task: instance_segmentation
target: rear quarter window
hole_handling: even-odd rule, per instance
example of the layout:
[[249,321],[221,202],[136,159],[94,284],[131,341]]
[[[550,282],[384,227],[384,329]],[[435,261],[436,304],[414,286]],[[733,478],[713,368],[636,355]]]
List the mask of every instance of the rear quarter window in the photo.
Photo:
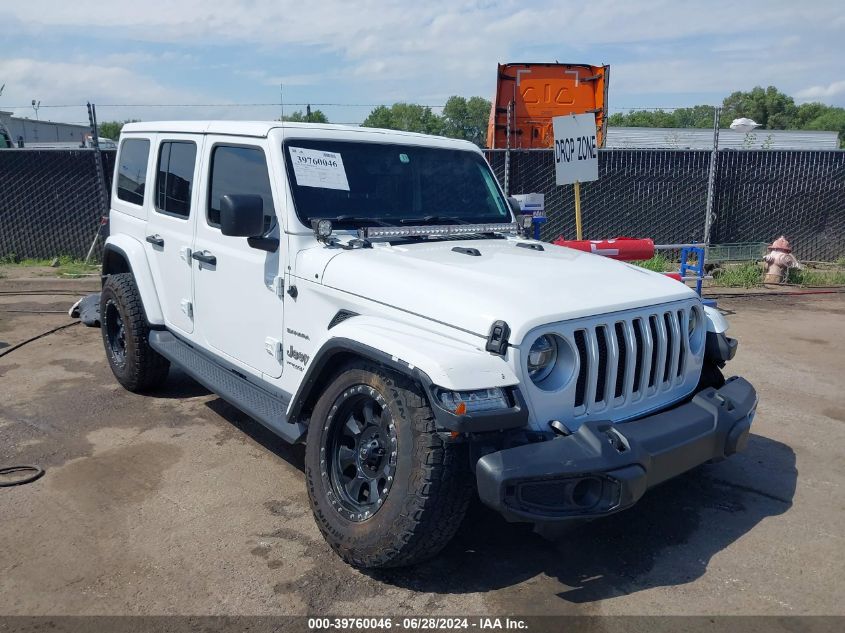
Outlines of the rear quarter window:
[[117,195],[120,200],[141,206],[144,202],[147,168],[149,158],[150,144],[149,139],[126,139],[121,144],[118,160],[116,189]]
[[160,212],[187,219],[190,213],[191,197],[196,157],[196,144],[190,141],[164,141],[160,146],[157,172],[156,195],[156,209]]

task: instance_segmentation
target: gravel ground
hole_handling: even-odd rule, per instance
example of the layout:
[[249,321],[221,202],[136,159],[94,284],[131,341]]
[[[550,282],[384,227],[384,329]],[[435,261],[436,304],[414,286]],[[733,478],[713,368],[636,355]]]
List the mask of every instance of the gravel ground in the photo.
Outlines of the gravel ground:
[[[475,507],[458,536],[436,560],[413,569],[364,574],[345,565],[325,545],[312,519],[303,482],[303,449],[284,445],[251,420],[180,373],[173,372],[164,390],[151,396],[130,394],[116,384],[104,359],[99,331],[78,325],[39,339],[0,358],[0,465],[38,463],[48,471],[34,484],[0,490],[0,615],[61,614],[418,614],[690,614],[843,615],[845,440],[845,294],[721,299],[719,306],[728,311],[741,348],[729,371],[745,376],[758,388],[761,403],[747,452],[728,461],[702,467],[649,492],[635,508],[606,519],[568,528],[550,540]],[[97,282],[25,277],[28,272],[10,269],[0,281],[0,353],[21,341],[69,321],[60,311]],[[59,290],[68,294],[8,294]]]

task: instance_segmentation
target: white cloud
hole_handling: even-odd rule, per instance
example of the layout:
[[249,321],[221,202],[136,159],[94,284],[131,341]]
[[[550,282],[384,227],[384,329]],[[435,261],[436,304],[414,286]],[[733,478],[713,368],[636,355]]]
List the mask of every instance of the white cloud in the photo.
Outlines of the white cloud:
[[845,80],[838,80],[825,85],[817,85],[806,88],[796,93],[796,98],[803,101],[808,101],[835,97],[841,95],[845,95]]
[[[684,58],[667,61],[651,62],[622,63],[611,66],[611,84],[615,90],[630,94],[683,93],[699,94],[710,92],[724,96],[736,90],[748,90],[754,86],[774,84],[784,90],[783,81],[802,74],[810,62],[799,59],[787,61],[771,60],[765,63],[755,59],[718,60],[711,58],[704,65],[699,59]],[[631,105],[619,103],[616,107]]]
[[[0,13],[16,18],[24,28],[62,27],[83,28],[100,36],[128,37],[177,43],[200,39],[206,43],[225,41],[258,42],[262,44],[303,43],[339,51],[352,58],[373,54],[390,57],[396,50],[437,51],[468,50],[481,43],[483,50],[507,50],[516,42],[534,41],[566,48],[586,44],[667,40],[705,34],[731,34],[782,26],[794,26],[827,28],[842,20],[840,3],[833,0],[816,2],[811,10],[790,1],[748,0],[742,4],[743,15],[738,15],[735,1],[715,0],[706,4],[668,0],[595,0],[581,4],[551,0],[487,2],[468,0],[433,0],[417,3],[400,0],[326,0],[304,4],[299,0],[150,0],[113,0],[104,12],[100,0],[77,0],[71,3],[57,3],[53,0],[28,0],[0,9]],[[490,41],[484,34],[495,35],[498,40]]]
[[[792,93],[806,86],[800,81],[812,72],[822,83],[830,78],[823,73],[845,57],[839,35],[844,22],[840,0],[815,0],[811,7],[789,0],[744,0],[741,15],[735,0],[712,0],[707,3],[677,0],[586,0],[431,0],[422,3],[405,0],[325,0],[307,3],[296,0],[111,0],[106,12],[99,0],[81,0],[59,3],[52,0],[17,0],[0,8],[0,23],[13,23],[13,30],[40,36],[51,33],[85,33],[116,49],[99,64],[116,73],[129,67],[143,73],[146,53],[135,53],[139,42],[151,42],[160,47],[196,48],[196,72],[211,73],[211,64],[202,65],[202,48],[228,44],[254,47],[262,53],[282,52],[285,60],[307,59],[315,54],[335,61],[321,70],[288,61],[284,69],[231,68],[265,86],[324,86],[345,80],[357,90],[337,100],[361,101],[442,99],[451,94],[492,94],[497,61],[567,61],[611,64],[611,101],[627,106],[631,95],[710,92],[723,96],[733,90],[772,84]],[[135,75],[166,103],[186,99],[143,75]],[[15,56],[0,43],[0,57]],[[117,84],[130,83],[126,76],[118,73]],[[90,90],[74,92],[90,99]]]
[[[120,66],[90,64],[71,62],[49,62],[27,58],[0,59],[0,74],[7,87],[2,101],[15,105],[27,104],[34,98],[46,104],[83,104],[88,102],[145,104],[164,103],[202,103],[202,96],[165,86],[148,77]],[[76,108],[44,109],[38,113],[41,118],[70,121],[85,121],[88,113],[83,105]],[[28,108],[15,113],[24,116],[33,116],[34,112]]]
[[257,69],[244,70],[234,69],[236,74],[253,79],[259,82],[263,85],[277,87],[281,84],[285,86],[298,86],[315,85],[330,80],[335,74],[330,72],[318,73],[307,73],[283,75],[273,75],[264,70]]

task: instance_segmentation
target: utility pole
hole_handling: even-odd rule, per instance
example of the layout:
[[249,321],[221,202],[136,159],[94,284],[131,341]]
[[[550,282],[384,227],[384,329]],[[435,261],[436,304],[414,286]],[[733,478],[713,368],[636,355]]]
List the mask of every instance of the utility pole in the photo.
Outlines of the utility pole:
[[38,111],[40,107],[40,100],[37,101],[33,98],[31,103],[33,108],[35,112],[36,119],[38,122],[39,118]]
[[713,136],[713,148],[711,154],[708,172],[705,217],[704,234],[705,262],[706,256],[709,252],[711,237],[712,226],[715,219],[713,210],[714,206],[715,186],[718,156],[719,130],[721,107],[714,107],[714,113]]

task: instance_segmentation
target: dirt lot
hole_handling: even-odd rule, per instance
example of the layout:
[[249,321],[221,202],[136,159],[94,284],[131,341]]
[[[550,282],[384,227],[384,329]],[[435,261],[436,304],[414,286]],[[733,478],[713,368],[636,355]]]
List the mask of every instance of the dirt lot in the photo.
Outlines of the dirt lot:
[[[742,344],[730,371],[749,377],[762,399],[747,453],[726,462],[704,466],[649,493],[635,509],[563,532],[553,543],[478,508],[440,558],[415,569],[366,574],[347,567],[324,544],[310,514],[302,478],[302,447],[288,448],[236,410],[176,371],[156,397],[129,394],[114,382],[103,355],[99,332],[76,324],[0,357],[0,465],[39,463],[48,473],[34,484],[0,490],[0,614],[486,614],[844,614],[845,525],[845,295],[721,299]],[[95,281],[26,280],[15,270],[0,280],[0,351],[69,320],[61,311]],[[70,294],[8,294],[39,289]]]

